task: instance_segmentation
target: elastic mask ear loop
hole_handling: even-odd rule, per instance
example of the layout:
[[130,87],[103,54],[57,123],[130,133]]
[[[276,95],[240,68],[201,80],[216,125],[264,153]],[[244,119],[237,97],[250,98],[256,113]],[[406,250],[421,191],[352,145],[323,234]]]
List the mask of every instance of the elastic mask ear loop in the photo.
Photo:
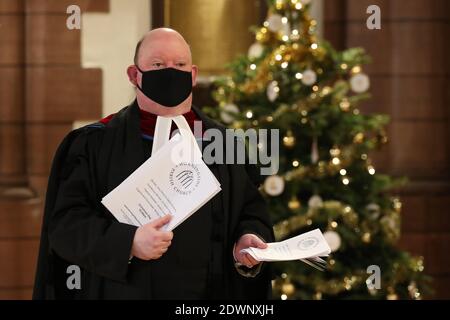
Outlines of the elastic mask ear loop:
[[[135,65],[137,69],[142,75],[142,77],[145,72],[140,69],[138,65]],[[136,80],[136,86],[145,96],[145,94],[142,89],[137,82]],[[142,78],[141,76],[141,80],[142,82]]]

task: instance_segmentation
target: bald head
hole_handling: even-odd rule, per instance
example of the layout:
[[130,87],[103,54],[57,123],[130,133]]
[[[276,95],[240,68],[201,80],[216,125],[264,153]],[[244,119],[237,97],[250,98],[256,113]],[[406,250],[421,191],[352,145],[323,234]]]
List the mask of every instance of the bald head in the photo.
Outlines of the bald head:
[[[147,72],[169,68],[176,69],[181,71],[190,72],[192,76],[192,86],[195,86],[198,70],[197,66],[193,65],[190,47],[182,36],[175,30],[168,28],[158,28],[147,33],[139,42],[136,48],[134,60],[134,65],[128,67],[127,72],[130,81],[136,88],[142,88],[142,78],[143,72]],[[192,94],[176,107],[165,107],[152,100],[139,89],[136,94],[137,100],[140,108],[157,115],[168,116],[179,115],[189,111],[192,104]]]
[[182,35],[176,31],[170,28],[158,28],[152,30],[145,34],[137,44],[135,51],[134,57],[134,61],[135,65],[139,64],[141,55],[145,55],[145,50],[161,43],[170,42],[177,44],[180,50],[184,50],[188,57],[191,64],[192,62],[192,57],[190,47]]

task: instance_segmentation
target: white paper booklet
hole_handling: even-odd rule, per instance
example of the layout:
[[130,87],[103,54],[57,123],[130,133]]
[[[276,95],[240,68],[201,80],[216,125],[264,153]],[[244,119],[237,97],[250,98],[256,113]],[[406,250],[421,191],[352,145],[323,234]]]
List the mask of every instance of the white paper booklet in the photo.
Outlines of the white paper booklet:
[[[183,116],[181,116],[172,118],[164,118],[163,133],[160,124],[156,129],[163,139],[168,138],[167,130],[170,130],[171,120],[175,121],[182,132],[167,142],[161,143],[161,139],[154,142],[152,156],[129,176],[118,186],[103,198],[101,202],[115,217],[120,222],[137,226],[143,225],[168,214],[172,215],[171,221],[163,228],[169,232],[179,225],[195,212],[221,190],[220,184],[205,163],[201,160],[201,152]],[[157,136],[158,132],[155,132],[155,140]]]
[[330,254],[331,250],[322,233],[319,229],[313,230],[297,236],[280,242],[267,243],[268,247],[265,249],[254,248],[252,247],[241,250],[241,252],[245,252],[251,255],[255,260],[262,261],[279,261],[300,260],[311,266],[323,271],[327,262],[319,257],[325,257]]

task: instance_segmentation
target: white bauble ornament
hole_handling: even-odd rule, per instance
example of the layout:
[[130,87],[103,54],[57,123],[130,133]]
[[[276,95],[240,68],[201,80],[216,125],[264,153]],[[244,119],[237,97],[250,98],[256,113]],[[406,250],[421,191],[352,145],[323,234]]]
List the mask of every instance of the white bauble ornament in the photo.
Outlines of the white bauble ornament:
[[352,90],[356,93],[360,93],[364,92],[368,90],[370,86],[370,82],[369,78],[366,74],[362,73],[360,73],[353,75],[350,79],[350,86]]
[[334,252],[338,250],[340,248],[341,244],[341,238],[337,232],[333,231],[326,231],[323,235],[329,246],[332,252]]
[[222,107],[222,110],[220,114],[222,121],[227,124],[233,122],[235,118],[234,115],[238,114],[239,113],[239,109],[235,104],[229,103]]
[[313,85],[316,81],[317,79],[317,75],[313,70],[309,69],[307,70],[306,70],[301,74],[303,75],[301,80],[303,84],[309,86]]
[[248,57],[251,59],[255,59],[260,58],[264,50],[264,48],[262,44],[255,42],[257,43],[252,44],[249,49],[248,52]]
[[283,178],[277,175],[274,175],[267,177],[264,183],[264,190],[268,195],[273,196],[277,196],[283,193],[284,189],[285,183]]
[[318,195],[312,195],[308,202],[308,206],[311,208],[315,209],[319,208],[323,206],[323,202],[322,198]]
[[268,17],[267,22],[268,20],[268,28],[273,32],[277,32],[282,30],[283,28],[282,16],[278,14],[272,14]]
[[278,98],[279,93],[279,89],[278,84],[276,81],[271,81],[273,82],[270,82],[267,88],[267,96],[270,101],[273,102]]
[[380,207],[378,204],[374,203],[371,203],[366,206],[366,210],[372,219],[378,219],[378,218],[380,215]]

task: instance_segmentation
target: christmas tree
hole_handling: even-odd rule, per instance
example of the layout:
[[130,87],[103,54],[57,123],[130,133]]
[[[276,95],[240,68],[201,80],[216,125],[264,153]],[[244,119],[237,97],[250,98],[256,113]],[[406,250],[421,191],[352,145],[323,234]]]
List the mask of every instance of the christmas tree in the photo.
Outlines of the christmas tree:
[[[273,283],[274,298],[286,299],[420,299],[427,290],[427,278],[423,273],[423,258],[410,255],[395,246],[400,234],[400,221],[401,201],[387,192],[403,182],[377,172],[368,155],[371,150],[377,149],[387,142],[385,127],[389,120],[385,115],[363,114],[358,108],[359,103],[369,97],[370,79],[363,71],[363,66],[371,60],[362,48],[353,48],[340,52],[316,35],[316,21],[309,16],[309,0],[268,0],[269,12],[263,26],[253,28],[256,40],[249,50],[248,55],[239,57],[229,65],[230,75],[217,80],[214,96],[220,106],[206,109],[212,116],[234,128],[279,129],[281,138],[279,172],[266,178],[261,190],[267,200],[274,225],[277,241],[317,228],[321,229],[332,250],[324,273],[298,261],[274,264],[275,276]],[[378,289],[368,279],[372,272],[373,268],[380,268],[381,285]]]

